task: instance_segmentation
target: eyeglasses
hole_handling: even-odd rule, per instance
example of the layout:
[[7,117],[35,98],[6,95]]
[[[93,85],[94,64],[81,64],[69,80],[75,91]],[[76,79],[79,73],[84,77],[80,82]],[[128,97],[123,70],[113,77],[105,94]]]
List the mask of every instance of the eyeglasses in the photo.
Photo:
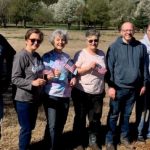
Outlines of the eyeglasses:
[[133,33],[135,31],[133,30],[121,30],[126,33],[127,32]]
[[29,39],[32,43],[33,45],[36,41],[37,44],[40,44],[42,41],[38,39]]
[[89,43],[94,43],[92,42],[96,43],[100,40],[97,39],[93,39],[95,40],[88,40]]

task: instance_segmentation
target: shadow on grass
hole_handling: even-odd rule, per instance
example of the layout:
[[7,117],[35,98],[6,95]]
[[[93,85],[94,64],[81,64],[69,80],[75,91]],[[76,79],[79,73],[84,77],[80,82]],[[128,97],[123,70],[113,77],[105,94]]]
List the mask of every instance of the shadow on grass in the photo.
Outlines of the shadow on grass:
[[[75,140],[74,135],[72,131],[68,131],[63,134],[61,150],[71,150],[77,146],[76,143],[76,138]],[[99,146],[104,146],[105,144],[105,138],[107,130],[107,126],[106,125],[102,125],[101,127],[101,131],[99,133],[98,138],[98,142]],[[31,144],[31,146],[30,150],[41,150],[41,147],[44,150],[48,150],[48,148],[46,143],[43,139],[42,141],[39,141],[35,143]],[[136,127],[135,123],[130,123],[130,128],[131,142],[135,141],[136,139]],[[88,129],[87,127],[86,132],[84,138],[84,144],[83,142],[84,147],[88,147]],[[118,145],[120,141],[119,140],[119,127],[117,127],[117,135],[116,142]]]

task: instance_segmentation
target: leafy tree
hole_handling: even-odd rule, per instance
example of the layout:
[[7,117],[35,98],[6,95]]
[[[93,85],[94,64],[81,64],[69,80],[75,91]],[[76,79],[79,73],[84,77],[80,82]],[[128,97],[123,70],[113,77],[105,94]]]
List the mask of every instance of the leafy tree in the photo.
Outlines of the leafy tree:
[[79,20],[81,14],[79,14],[79,11],[82,11],[82,7],[80,7],[84,4],[83,0],[59,0],[57,4],[55,5],[54,14],[55,21],[59,22],[63,22],[68,24],[68,29],[70,29],[72,22],[75,22]]
[[141,14],[140,14],[133,19],[133,22],[136,27],[140,29],[144,29],[148,23],[149,22],[149,18],[145,15],[143,15],[142,11]]
[[42,2],[43,2],[48,6],[58,2],[58,0],[42,0]]
[[12,18],[14,17],[16,23],[16,25],[18,21],[23,21],[23,26],[26,27],[26,25],[27,21],[32,20],[31,15],[32,13],[37,11],[38,10],[40,6],[37,0],[12,0],[12,4],[14,5],[10,5],[10,11],[9,13]]
[[86,3],[86,7],[84,13],[84,22],[89,24],[89,25],[91,24],[95,26],[96,24],[100,24],[101,28],[102,28],[102,27],[105,23],[109,21],[109,17],[108,10],[109,10],[107,1],[105,0],[96,0],[90,1],[92,0],[87,0]]
[[144,0],[140,1],[137,5],[137,8],[135,12],[135,16],[140,16],[141,14],[148,17],[150,20],[150,14],[149,16],[150,8],[150,0]]
[[110,5],[110,9],[109,13],[111,18],[111,24],[119,27],[119,25],[123,22],[128,20],[128,21],[132,19],[133,13],[135,10],[136,5],[135,4],[133,1],[129,0],[123,1],[125,0],[111,0],[109,4]]
[[50,9],[45,5],[41,3],[41,8],[36,12],[32,13],[31,17],[33,18],[33,22],[36,24],[40,24],[45,25],[46,23],[53,22],[53,17]]
[[8,10],[8,6],[11,1],[12,0],[0,0],[0,17],[1,25],[2,23],[4,27],[6,27],[7,15]]

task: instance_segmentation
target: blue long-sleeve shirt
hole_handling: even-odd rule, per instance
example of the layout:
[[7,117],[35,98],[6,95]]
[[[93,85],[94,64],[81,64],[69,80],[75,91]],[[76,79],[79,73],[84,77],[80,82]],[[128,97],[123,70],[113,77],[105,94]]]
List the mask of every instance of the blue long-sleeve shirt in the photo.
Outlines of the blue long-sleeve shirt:
[[120,36],[109,48],[107,52],[107,57],[106,55],[107,63],[107,68],[108,70],[106,80],[107,78],[108,85],[114,87],[116,86],[124,88],[133,88],[146,85],[148,73],[147,71],[148,71],[146,63],[147,55],[146,50],[142,44],[138,41],[133,38],[131,42],[128,44],[123,42],[122,38]]

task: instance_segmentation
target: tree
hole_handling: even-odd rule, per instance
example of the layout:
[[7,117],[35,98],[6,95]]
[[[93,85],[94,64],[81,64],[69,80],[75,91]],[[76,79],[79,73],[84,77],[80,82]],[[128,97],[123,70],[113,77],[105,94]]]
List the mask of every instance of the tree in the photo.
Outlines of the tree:
[[33,23],[38,24],[40,24],[45,25],[46,23],[53,22],[53,17],[51,11],[45,4],[41,3],[41,5],[40,9],[37,10],[39,11],[37,11],[33,13],[32,12],[31,18],[32,16]]
[[36,12],[39,8],[40,6],[38,1],[36,0],[13,0],[11,1],[13,5],[10,5],[10,11],[9,13],[12,18],[14,17],[15,19],[16,24],[19,21],[23,21],[23,25],[26,29],[26,25],[27,21],[32,20],[31,15],[32,13]]
[[84,13],[84,17],[85,23],[86,21],[89,25],[91,24],[95,26],[97,25],[95,24],[100,24],[101,28],[103,27],[101,26],[105,25],[103,24],[109,21],[109,17],[108,10],[109,10],[107,1],[105,0],[96,0],[90,1],[92,0],[87,0],[86,3],[86,7]]
[[81,14],[78,13],[79,10],[82,11],[81,9],[82,7],[80,6],[84,5],[84,1],[82,0],[59,0],[57,4],[55,5],[54,14],[55,21],[60,22],[67,23],[68,25],[68,29],[70,29],[72,22],[75,22],[79,20]]
[[42,0],[42,2],[43,2],[48,6],[58,2],[58,0]]
[[135,4],[133,1],[129,0],[123,1],[125,0],[111,0],[109,4],[110,5],[110,9],[109,13],[111,18],[111,23],[114,27],[114,25],[118,27],[119,27],[122,22],[131,20],[133,15],[133,13],[135,10],[136,5]]
[[142,15],[147,16],[150,20],[150,14],[149,16],[150,8],[150,0],[144,0],[140,1],[137,5],[135,13],[134,14],[136,18],[137,16],[141,15],[142,12]]
[[144,29],[147,25],[149,21],[149,18],[141,12],[138,16],[136,16],[133,20],[134,25],[139,29],[143,29],[144,31]]
[[5,28],[6,26],[7,14],[8,10],[8,6],[11,1],[12,0],[0,0],[0,17],[1,25],[2,23]]

